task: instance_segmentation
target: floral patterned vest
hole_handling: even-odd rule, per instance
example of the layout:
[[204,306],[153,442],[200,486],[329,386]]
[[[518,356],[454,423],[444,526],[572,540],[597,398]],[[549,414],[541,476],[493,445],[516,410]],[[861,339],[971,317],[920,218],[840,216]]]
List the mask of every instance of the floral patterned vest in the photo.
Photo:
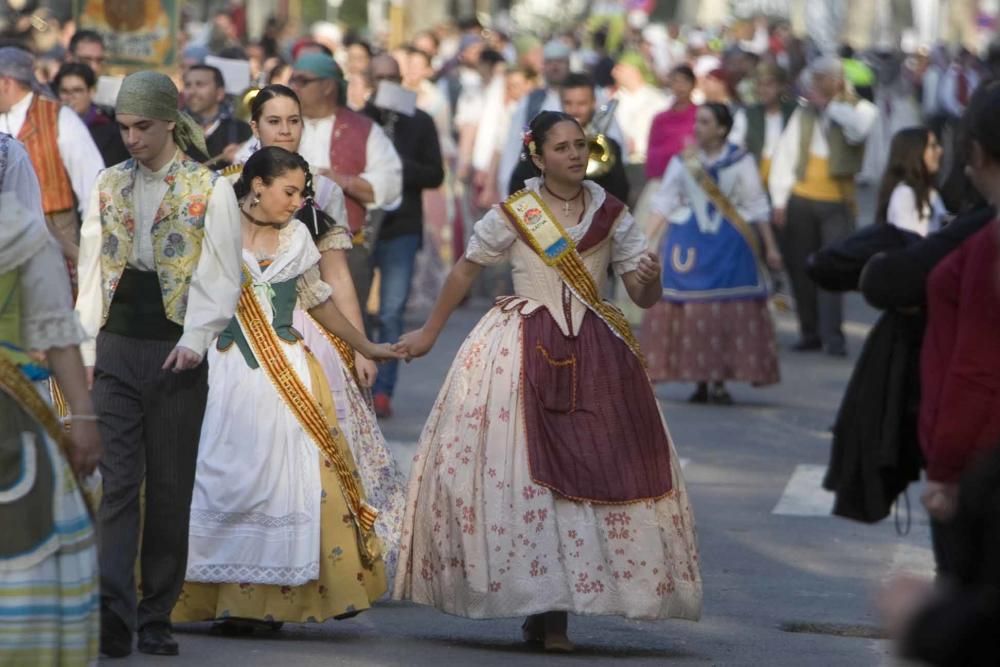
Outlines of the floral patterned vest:
[[[200,257],[207,206],[218,174],[183,155],[176,159],[165,177],[168,188],[158,209],[152,228],[155,264],[167,319],[183,327],[190,283]],[[106,321],[116,288],[130,256],[134,237],[135,224],[132,196],[138,165],[134,158],[103,171],[98,182],[100,215],[102,228],[101,271],[103,310],[102,322]]]

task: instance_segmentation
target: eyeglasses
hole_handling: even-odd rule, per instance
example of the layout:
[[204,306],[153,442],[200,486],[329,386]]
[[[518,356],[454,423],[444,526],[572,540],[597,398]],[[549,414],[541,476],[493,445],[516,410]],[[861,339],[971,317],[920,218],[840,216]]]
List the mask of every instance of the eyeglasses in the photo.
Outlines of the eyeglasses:
[[73,96],[84,95],[89,91],[86,87],[75,87],[73,88],[60,88],[59,94],[65,96]]
[[289,78],[289,85],[297,87],[304,87],[321,80],[319,77],[309,77],[302,75],[294,75]]

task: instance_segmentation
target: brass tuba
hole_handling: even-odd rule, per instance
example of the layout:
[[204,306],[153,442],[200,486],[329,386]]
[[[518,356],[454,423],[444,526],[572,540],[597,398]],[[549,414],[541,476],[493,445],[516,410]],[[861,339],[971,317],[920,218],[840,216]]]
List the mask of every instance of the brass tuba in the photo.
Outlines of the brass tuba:
[[239,97],[236,102],[235,108],[233,113],[236,118],[245,122],[249,122],[251,118],[251,107],[254,99],[260,91],[260,87],[252,86],[244,91]]
[[594,130],[588,137],[589,146],[588,151],[588,160],[586,168],[586,178],[591,179],[600,178],[608,174],[615,165],[615,156],[610,142],[605,135],[614,118],[614,114],[618,103],[618,99],[613,99],[610,103],[603,105],[598,111],[590,125]]

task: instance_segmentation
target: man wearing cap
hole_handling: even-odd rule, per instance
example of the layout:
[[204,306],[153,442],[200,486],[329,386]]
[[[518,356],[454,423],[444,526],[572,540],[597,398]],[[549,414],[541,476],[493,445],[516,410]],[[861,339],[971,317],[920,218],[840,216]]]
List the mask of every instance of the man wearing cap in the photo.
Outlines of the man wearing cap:
[[775,226],[779,230],[784,246],[783,252],[795,298],[801,338],[793,348],[798,351],[825,350],[830,356],[846,356],[846,345],[842,327],[842,296],[819,289],[806,273],[807,258],[822,247],[843,239],[853,231],[856,208],[855,179],[863,166],[866,142],[878,117],[878,109],[871,102],[859,97],[845,81],[843,66],[837,57],[825,56],[815,60],[807,71],[806,92],[809,102],[794,111],[781,134],[775,149],[768,178]]
[[[563,40],[553,40],[545,44],[543,72],[546,86],[535,90],[521,100],[514,112],[501,156],[497,175],[498,181],[498,191],[504,200],[509,194],[509,186],[511,178],[523,151],[522,134],[534,116],[543,110],[562,111],[560,95],[561,86],[570,73],[570,48]],[[625,144],[620,127],[613,119],[607,135],[621,146]]]
[[377,235],[367,225],[368,209],[393,210],[399,206],[402,190],[402,163],[391,142],[382,129],[365,116],[346,107],[346,83],[342,71],[333,58],[323,53],[307,53],[294,62],[290,85],[299,97],[304,121],[300,152],[315,172],[327,176],[338,184],[344,192],[349,227],[354,238],[354,247],[348,254],[348,262],[362,308],[367,302],[370,287],[369,256]]
[[48,97],[34,76],[34,57],[28,52],[16,47],[0,47],[0,131],[15,136],[25,145],[41,187],[43,209],[50,230],[59,242],[63,253],[71,267],[75,266],[79,250],[80,219],[100,170],[104,167],[103,159],[85,124],[73,110]]
[[[131,653],[133,632],[139,630],[138,650],[148,654],[177,655],[168,617],[181,589],[186,569],[189,512],[200,432],[207,396],[206,347],[232,319],[241,284],[241,233],[238,204],[230,183],[183,153],[192,146],[205,153],[204,139],[196,122],[178,110],[178,91],[167,75],[143,71],[125,78],[116,102],[116,118],[131,159],[102,172],[90,199],[81,234],[79,314],[89,341],[80,348],[93,378],[93,398],[105,449],[100,466],[104,486],[99,515],[102,626],[101,651],[112,658]],[[142,599],[136,603],[135,563],[141,518],[144,526],[140,556]],[[145,514],[140,517],[140,489],[145,480]]]

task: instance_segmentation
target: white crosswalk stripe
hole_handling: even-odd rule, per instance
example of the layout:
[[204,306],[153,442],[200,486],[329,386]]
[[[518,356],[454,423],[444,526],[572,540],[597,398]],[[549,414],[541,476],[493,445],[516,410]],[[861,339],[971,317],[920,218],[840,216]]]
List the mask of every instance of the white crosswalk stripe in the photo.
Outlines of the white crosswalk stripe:
[[793,516],[830,516],[834,501],[834,494],[823,489],[822,482],[826,472],[826,465],[804,465],[797,465],[790,478],[780,499],[772,513],[776,515]]

